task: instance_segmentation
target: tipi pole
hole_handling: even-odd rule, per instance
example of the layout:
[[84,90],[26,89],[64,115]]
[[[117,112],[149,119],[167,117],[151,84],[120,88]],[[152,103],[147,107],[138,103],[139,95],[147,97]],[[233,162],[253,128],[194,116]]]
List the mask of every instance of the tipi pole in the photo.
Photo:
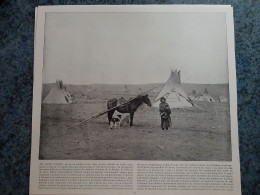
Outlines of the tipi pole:
[[179,93],[178,94],[184,98],[193,105],[197,106],[198,108],[204,111],[205,111],[205,110],[190,100],[185,97]]
[[112,108],[102,112],[88,119],[86,119],[71,126],[66,129],[70,129],[81,124],[85,122],[88,122],[97,118],[100,116],[101,116],[112,110],[116,109],[116,108],[124,105],[127,104],[137,98],[145,94],[146,94],[155,88],[159,87],[161,85],[163,84],[161,84],[157,86],[152,88],[153,89],[148,90],[140,95],[136,96],[135,98],[131,99],[124,103],[116,106]]
[[154,89],[157,88],[162,85],[166,85],[163,83],[161,84],[160,84],[144,92],[139,95],[139,96],[142,95],[147,94]]
[[117,108],[118,107],[122,106],[128,103],[137,98],[137,97],[135,98],[130,100],[122,104],[116,106],[112,108],[105,111],[101,112],[100,113],[96,115],[91,117],[92,118],[86,119],[71,126],[66,129],[70,129],[83,123],[86,122],[90,121],[99,117],[100,116],[101,116],[112,110]]
[[149,108],[148,106],[144,109],[140,111],[142,112],[146,111],[148,108]]
[[197,94],[193,99],[192,101],[196,99],[200,94]]

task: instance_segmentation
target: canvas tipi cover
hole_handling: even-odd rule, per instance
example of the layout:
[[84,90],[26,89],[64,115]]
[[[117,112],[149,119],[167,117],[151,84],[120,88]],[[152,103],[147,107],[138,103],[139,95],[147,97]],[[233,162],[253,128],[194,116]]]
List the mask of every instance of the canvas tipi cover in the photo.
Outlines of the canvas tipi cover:
[[207,99],[202,95],[200,94],[196,96],[190,96],[191,100],[203,102],[201,101],[207,101]]
[[195,101],[198,101],[203,102],[201,101],[210,102],[215,102],[214,98],[210,95],[208,94],[207,94],[203,93],[205,94],[200,94],[194,97],[195,98],[190,98]]
[[60,88],[56,86],[52,88],[49,93],[43,101],[43,103],[50,104],[68,104],[72,103],[71,97],[69,93],[63,89],[60,89]]
[[214,98],[210,95],[208,94],[203,94],[203,97],[207,100],[205,101],[211,102],[215,102]]
[[155,107],[159,107],[160,101],[159,101],[161,97],[165,97],[168,104],[169,104],[170,108],[182,108],[193,107],[193,105],[187,100],[189,99],[188,97],[182,88],[180,84],[180,72],[176,70],[173,72],[172,70],[169,78],[155,99],[155,103],[152,105]]
[[228,102],[228,99],[224,96],[220,96],[219,98],[219,102]]

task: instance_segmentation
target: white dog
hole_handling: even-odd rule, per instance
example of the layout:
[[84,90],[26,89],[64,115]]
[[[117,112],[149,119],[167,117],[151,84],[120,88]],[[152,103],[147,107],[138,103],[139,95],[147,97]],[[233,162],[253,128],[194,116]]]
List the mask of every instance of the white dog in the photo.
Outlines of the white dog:
[[121,117],[121,115],[119,114],[117,115],[112,117],[112,120],[111,118],[109,129],[113,129],[114,126],[114,129],[120,129]]

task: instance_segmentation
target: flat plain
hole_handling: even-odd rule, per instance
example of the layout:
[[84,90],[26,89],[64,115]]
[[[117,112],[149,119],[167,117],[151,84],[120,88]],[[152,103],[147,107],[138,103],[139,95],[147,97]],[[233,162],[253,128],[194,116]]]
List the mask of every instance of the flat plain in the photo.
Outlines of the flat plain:
[[171,117],[173,126],[168,130],[161,130],[159,112],[153,107],[148,107],[143,104],[134,115],[134,127],[125,126],[118,129],[109,129],[108,121],[106,114],[96,119],[70,129],[69,127],[102,111],[106,110],[106,101],[92,100],[88,102],[80,101],[73,101],[78,103],[64,105],[60,104],[42,104],[41,119],[40,148],[39,159],[49,159],[61,160],[65,159],[78,160],[158,160],[181,161],[231,161],[231,143],[230,120],[229,103],[211,102],[196,102],[199,106],[203,107],[206,111],[191,110],[183,109],[173,109]]

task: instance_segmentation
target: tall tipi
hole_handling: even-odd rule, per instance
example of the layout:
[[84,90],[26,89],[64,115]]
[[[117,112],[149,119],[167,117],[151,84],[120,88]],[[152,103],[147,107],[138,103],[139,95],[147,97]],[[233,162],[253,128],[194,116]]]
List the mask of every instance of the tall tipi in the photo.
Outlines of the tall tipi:
[[57,80],[56,82],[56,86],[53,87],[50,91],[46,97],[43,101],[43,103],[48,104],[68,104],[72,103],[72,98],[70,94],[64,89],[66,88],[63,84],[62,80]]
[[169,104],[170,108],[192,108],[193,106],[192,102],[182,88],[180,84],[181,84],[180,79],[180,71],[174,70],[176,71],[171,71],[170,77],[169,78],[155,99],[155,103],[152,105],[155,107],[159,107],[161,97],[165,97],[168,104]]
[[219,102],[228,102],[228,100],[225,96],[221,95],[223,96],[219,96]]

